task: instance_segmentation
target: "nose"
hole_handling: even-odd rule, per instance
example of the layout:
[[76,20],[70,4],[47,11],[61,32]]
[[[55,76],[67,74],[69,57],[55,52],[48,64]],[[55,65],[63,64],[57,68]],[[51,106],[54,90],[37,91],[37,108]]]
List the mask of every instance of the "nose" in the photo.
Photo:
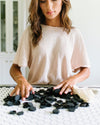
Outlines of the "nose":
[[51,0],[47,0],[47,5],[46,5],[48,10],[52,10],[52,8],[53,4]]

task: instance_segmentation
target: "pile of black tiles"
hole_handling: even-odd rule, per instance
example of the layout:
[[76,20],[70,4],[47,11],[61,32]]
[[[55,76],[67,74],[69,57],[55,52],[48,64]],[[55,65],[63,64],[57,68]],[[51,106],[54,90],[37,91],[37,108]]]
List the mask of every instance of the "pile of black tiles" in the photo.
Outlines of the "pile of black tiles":
[[[59,93],[61,89],[62,88],[58,89],[55,89],[54,91],[53,87],[48,87],[50,88],[45,89],[47,90],[43,89],[39,89],[39,91],[35,91],[35,95],[34,93],[33,95],[31,91],[30,94],[28,98],[25,99],[28,100],[33,100],[38,103],[40,103],[40,108],[42,109],[47,107],[51,107],[52,106],[56,108],[52,111],[53,114],[57,114],[59,113],[59,109],[66,109],[71,112],[73,112],[79,107],[88,107],[89,105],[90,104],[86,102],[82,99],[76,94],[71,94],[71,92],[69,92],[66,94],[63,93],[61,96]],[[5,102],[4,105],[9,106],[16,105],[20,105],[21,96],[19,95],[13,96],[9,96],[9,95],[5,98],[4,99]],[[29,111],[35,111],[36,109],[31,102],[24,102],[23,104],[23,108],[28,108]],[[57,97],[61,98],[58,101]]]

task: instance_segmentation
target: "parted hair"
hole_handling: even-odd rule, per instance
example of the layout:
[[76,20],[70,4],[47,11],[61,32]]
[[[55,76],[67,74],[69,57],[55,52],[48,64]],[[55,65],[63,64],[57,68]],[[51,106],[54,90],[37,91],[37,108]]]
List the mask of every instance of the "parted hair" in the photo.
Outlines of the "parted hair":
[[[37,46],[42,36],[42,29],[41,24],[45,24],[45,16],[43,14],[41,9],[39,5],[39,0],[31,0],[31,2],[29,8],[29,13],[28,22],[29,22],[31,26],[32,36],[32,40],[33,46]],[[69,9],[70,11],[71,5],[70,0],[62,0],[63,4],[62,5],[62,9],[60,13],[61,21],[61,25],[63,26],[67,33],[69,33],[72,27],[72,23],[68,15]]]

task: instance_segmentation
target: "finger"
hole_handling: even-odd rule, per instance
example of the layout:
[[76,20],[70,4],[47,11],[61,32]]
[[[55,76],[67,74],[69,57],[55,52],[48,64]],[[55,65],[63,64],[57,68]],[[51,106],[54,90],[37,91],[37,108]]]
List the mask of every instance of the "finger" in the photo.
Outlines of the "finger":
[[24,95],[25,93],[25,87],[26,86],[22,85],[21,90],[21,95],[23,102],[25,99]]
[[64,83],[65,82],[61,82],[61,83],[54,87],[54,89],[58,89],[62,87]]
[[15,92],[16,89],[15,89],[11,92],[10,96],[13,96]]
[[32,86],[30,90],[30,92],[31,90],[34,95],[35,93],[35,92]]
[[73,95],[73,86],[71,89],[71,95]]
[[18,89],[17,87],[15,94],[18,95],[19,95],[20,91],[19,87]]
[[26,93],[25,97],[27,98],[29,95],[29,89],[30,88],[26,87],[26,92],[24,93]]
[[60,92],[60,95],[62,95],[62,94],[65,90],[67,88],[68,84],[65,84],[62,88]]
[[68,86],[64,93],[67,94],[71,88]]

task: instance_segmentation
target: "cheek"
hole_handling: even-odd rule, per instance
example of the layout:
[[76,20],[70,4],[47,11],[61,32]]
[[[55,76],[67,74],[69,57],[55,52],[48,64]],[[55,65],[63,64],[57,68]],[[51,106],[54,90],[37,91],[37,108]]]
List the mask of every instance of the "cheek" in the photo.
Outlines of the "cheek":
[[54,8],[59,11],[61,11],[62,7],[62,2],[60,0],[58,3],[54,5]]

